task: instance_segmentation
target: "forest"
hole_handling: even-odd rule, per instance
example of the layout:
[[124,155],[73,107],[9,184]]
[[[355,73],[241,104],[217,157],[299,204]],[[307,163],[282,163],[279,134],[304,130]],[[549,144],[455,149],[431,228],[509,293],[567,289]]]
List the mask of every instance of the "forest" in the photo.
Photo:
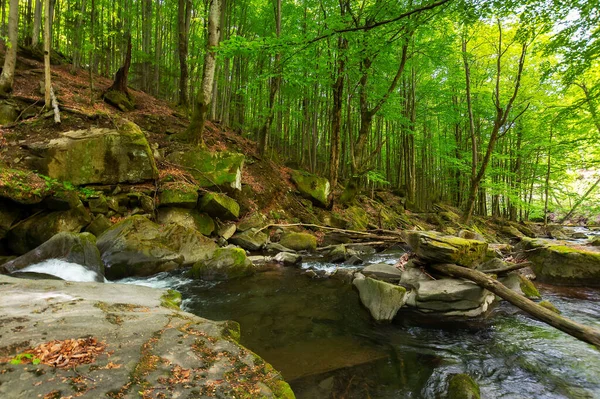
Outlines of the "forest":
[[[178,105],[184,114],[198,109],[197,93],[204,90],[203,73],[207,58],[215,57],[206,117],[258,142],[259,152],[329,178],[332,187],[343,184],[342,202],[352,198],[358,190],[389,188],[402,194],[415,209],[427,209],[438,200],[463,208],[467,221],[472,214],[500,216],[513,220],[563,220],[577,213],[582,219],[596,219],[599,211],[597,198],[600,122],[597,110],[600,92],[598,69],[598,12],[592,1],[439,1],[435,2],[359,1],[297,1],[89,0],[49,1],[51,50],[71,60],[74,73],[90,72],[111,78],[127,58],[128,41],[132,42],[128,85]],[[42,47],[44,14],[42,0],[11,1],[1,2],[2,35],[11,37],[7,45]],[[209,44],[209,7],[216,7],[216,38]]]

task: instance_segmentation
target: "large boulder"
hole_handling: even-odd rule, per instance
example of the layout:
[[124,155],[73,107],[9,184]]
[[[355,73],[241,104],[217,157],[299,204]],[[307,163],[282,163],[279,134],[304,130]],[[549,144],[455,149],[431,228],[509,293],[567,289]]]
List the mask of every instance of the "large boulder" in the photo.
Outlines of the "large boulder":
[[329,202],[328,198],[330,193],[330,185],[329,180],[304,171],[296,170],[292,170],[291,174],[291,178],[302,195],[315,203],[324,207],[328,206]]
[[550,240],[524,238],[517,248],[524,250],[523,255],[532,263],[531,267],[535,273],[539,281],[562,285],[589,286],[600,286],[600,248],[588,246],[572,245],[565,242]]
[[0,272],[5,273],[12,273],[23,269],[29,266],[40,263],[47,260],[55,259],[77,264],[83,266],[96,274],[95,280],[99,282],[104,282],[104,266],[101,259],[99,250],[96,245],[96,239],[91,233],[73,233],[63,232],[55,235],[47,241],[35,249],[5,264],[0,267]]
[[210,259],[199,261],[193,265],[190,273],[192,277],[207,280],[226,280],[248,276],[254,274],[254,267],[252,263],[247,257],[243,249],[231,246],[216,249]]
[[216,247],[215,243],[197,232],[176,224],[172,224],[162,227],[142,216],[132,216],[116,224],[99,236],[97,244],[106,268],[106,276],[110,279],[116,279],[131,276],[148,276],[159,272],[172,270],[187,264],[210,258]]
[[233,199],[224,194],[218,193],[206,193],[200,200],[198,205],[201,210],[207,213],[211,216],[216,217],[222,220],[233,220],[239,218],[239,204]]
[[246,231],[239,233],[237,233],[230,238],[228,241],[243,248],[250,251],[258,251],[262,249],[266,244],[268,240],[268,236],[264,233],[253,228]]
[[365,267],[362,272],[365,276],[372,277],[380,280],[393,281],[400,281],[402,275],[402,271],[397,268],[393,265],[386,264],[380,263],[382,264],[372,264]]
[[242,171],[245,158],[243,154],[230,152],[212,152],[205,150],[198,150],[196,151],[188,151],[174,152],[168,155],[167,160],[184,168],[194,177],[201,187],[207,188],[216,186],[221,187],[229,187],[237,190],[241,190],[241,185]]
[[56,179],[70,182],[75,185],[100,184],[135,183],[157,178],[158,174],[153,155],[145,136],[138,126],[131,122],[125,120],[117,129],[95,128],[61,133],[59,138],[51,140],[47,143],[36,143],[29,146],[36,156],[32,157],[31,166],[44,174]]
[[362,304],[369,310],[373,318],[379,322],[389,322],[394,318],[398,311],[404,304],[406,300],[406,290],[404,287],[373,279],[365,276],[359,273],[352,283],[358,290]]
[[191,209],[171,207],[166,207],[164,208],[159,208],[157,214],[157,222],[160,224],[165,225],[173,223],[183,226],[189,229],[194,229],[206,236],[210,236],[215,229],[215,224],[213,220],[210,216],[195,209]]
[[28,218],[14,225],[7,235],[8,245],[13,252],[19,254],[23,254],[41,245],[60,232],[67,232],[78,233],[91,222],[91,215],[81,203],[76,208],[66,211],[43,212],[35,214]]
[[313,235],[306,233],[301,233],[293,232],[291,233],[287,233],[283,235],[279,243],[285,247],[291,249],[295,251],[307,250],[308,251],[315,251],[317,244],[316,239]]
[[421,259],[427,262],[434,263],[449,263],[471,268],[475,267],[485,259],[488,244],[483,241],[468,239],[445,235],[435,232],[411,231],[406,234],[408,243],[414,253]]

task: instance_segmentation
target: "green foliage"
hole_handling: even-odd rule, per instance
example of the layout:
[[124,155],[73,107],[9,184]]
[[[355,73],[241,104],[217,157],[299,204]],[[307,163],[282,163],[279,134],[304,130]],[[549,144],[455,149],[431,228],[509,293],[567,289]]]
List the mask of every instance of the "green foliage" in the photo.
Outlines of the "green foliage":
[[21,353],[23,354],[18,354],[18,355],[11,359],[9,363],[13,365],[19,365],[23,363],[25,359],[29,361],[34,365],[37,365],[41,363],[40,359],[33,356],[32,354],[28,353]]

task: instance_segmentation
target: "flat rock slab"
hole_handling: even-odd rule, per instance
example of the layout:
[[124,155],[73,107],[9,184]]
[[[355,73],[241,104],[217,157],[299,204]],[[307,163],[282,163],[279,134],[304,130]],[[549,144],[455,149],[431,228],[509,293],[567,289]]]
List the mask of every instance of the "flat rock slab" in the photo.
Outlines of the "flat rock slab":
[[[0,276],[0,294],[4,300],[0,303],[0,356],[4,363],[0,363],[0,398],[50,398],[68,397],[99,398],[182,397],[258,397],[293,398],[293,392],[272,367],[250,351],[237,344],[234,338],[239,335],[239,325],[234,322],[213,322],[173,308],[172,302],[167,302],[167,291],[132,285],[64,282],[53,280],[27,280]],[[106,350],[90,364],[81,364],[75,368],[61,369],[41,364],[11,364],[6,361],[27,350],[50,341],[84,338],[93,337],[106,344]]]
[[402,271],[392,265],[386,264],[372,264],[365,267],[362,271],[364,275],[378,279],[385,280],[400,280],[402,276]]
[[357,287],[362,304],[370,311],[372,317],[379,322],[390,322],[396,315],[399,309],[403,306],[406,301],[406,288],[370,278],[359,273],[357,277],[353,281],[353,285]]
[[447,263],[460,265],[466,267],[473,268],[484,260],[487,250],[487,242],[445,235],[435,232],[411,231],[407,233],[407,241],[413,252],[421,259],[427,262],[434,263]]

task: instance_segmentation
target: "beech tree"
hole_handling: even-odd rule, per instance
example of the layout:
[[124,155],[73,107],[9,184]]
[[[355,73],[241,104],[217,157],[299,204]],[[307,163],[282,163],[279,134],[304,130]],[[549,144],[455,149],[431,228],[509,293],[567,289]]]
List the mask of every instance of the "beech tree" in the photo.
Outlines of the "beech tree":
[[9,6],[10,8],[9,15],[8,34],[9,40],[6,44],[6,51],[3,69],[0,78],[0,96],[5,97],[11,93],[13,89],[13,85],[16,62],[18,42],[19,3],[19,0],[11,0]]

